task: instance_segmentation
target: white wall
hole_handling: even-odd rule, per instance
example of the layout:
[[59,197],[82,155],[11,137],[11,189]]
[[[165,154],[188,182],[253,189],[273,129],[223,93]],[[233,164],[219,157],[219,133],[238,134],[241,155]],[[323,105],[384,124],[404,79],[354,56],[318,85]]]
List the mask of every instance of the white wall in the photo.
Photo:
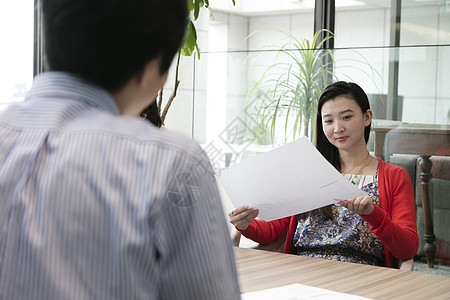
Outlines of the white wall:
[[[389,52],[382,47],[389,45],[389,10],[382,8],[368,11],[341,9],[336,11],[335,28],[335,48],[345,50],[336,50],[336,70],[340,80],[353,81],[357,83],[369,94],[387,93],[388,66]],[[368,50],[367,47],[373,47]]]
[[[413,48],[406,48],[401,51],[399,70],[399,94],[404,96],[403,121],[419,123],[445,123],[450,109],[450,95],[448,84],[450,79],[449,66],[450,47],[415,47]],[[417,8],[405,8],[402,17],[403,26],[401,32],[401,45],[435,45],[450,42],[450,14],[439,7],[419,7]]]

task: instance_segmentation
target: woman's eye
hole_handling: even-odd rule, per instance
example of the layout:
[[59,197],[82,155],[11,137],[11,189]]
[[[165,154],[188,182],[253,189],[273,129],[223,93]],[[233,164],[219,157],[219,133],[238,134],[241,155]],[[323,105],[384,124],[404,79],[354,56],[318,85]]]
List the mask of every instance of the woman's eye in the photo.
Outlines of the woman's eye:
[[324,123],[327,124],[331,124],[332,122],[332,120],[324,120]]

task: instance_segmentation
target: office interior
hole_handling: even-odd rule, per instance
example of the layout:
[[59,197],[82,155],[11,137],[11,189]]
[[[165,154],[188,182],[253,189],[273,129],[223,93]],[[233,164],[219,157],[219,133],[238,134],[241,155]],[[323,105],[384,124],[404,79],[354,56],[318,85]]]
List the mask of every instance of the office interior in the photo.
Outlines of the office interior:
[[[284,39],[287,32],[299,40],[312,41],[315,32],[323,25],[333,33],[332,46],[334,58],[331,67],[336,79],[356,82],[369,94],[375,113],[375,123],[381,126],[406,127],[410,124],[443,131],[447,141],[450,122],[450,0],[279,0],[236,0],[234,6],[231,0],[210,0],[210,9],[201,9],[199,18],[195,22],[200,53],[181,57],[178,75],[180,82],[177,93],[165,120],[166,127],[183,133],[199,142],[207,153],[216,172],[301,137],[302,133],[292,134],[293,121],[289,122],[287,131],[281,117],[277,122],[272,136],[256,136],[251,124],[255,116],[252,105],[258,105],[249,95],[251,88],[272,64],[290,62],[276,51],[287,42],[286,51],[297,51],[292,39]],[[3,45],[10,45],[0,49],[0,111],[15,102],[22,101],[31,85],[34,75],[42,71],[44,65],[39,25],[39,14],[36,10],[37,0],[17,0],[0,3],[0,34]],[[427,157],[434,163],[430,175],[430,197],[435,238],[436,252],[441,251],[438,242],[447,247],[442,256],[447,259],[450,240],[450,167],[448,146]],[[384,159],[411,169],[409,173],[415,190],[416,200],[420,197],[420,154],[396,154],[394,149],[392,153],[384,153]],[[174,89],[176,67],[174,62],[163,92],[163,106]],[[368,149],[375,155],[376,144],[372,137]],[[418,224],[424,222],[418,202]],[[306,134],[312,140],[314,134],[311,128]],[[224,201],[226,211],[230,203]],[[424,233],[419,227],[419,235]],[[422,249],[426,241],[421,241]],[[439,265],[439,255],[435,259]]]

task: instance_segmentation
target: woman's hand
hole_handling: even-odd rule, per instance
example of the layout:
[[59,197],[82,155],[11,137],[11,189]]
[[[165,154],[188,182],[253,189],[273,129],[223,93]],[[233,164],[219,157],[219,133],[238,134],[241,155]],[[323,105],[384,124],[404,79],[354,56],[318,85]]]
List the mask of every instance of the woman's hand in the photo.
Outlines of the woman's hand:
[[355,213],[362,215],[368,215],[372,213],[374,209],[374,208],[371,197],[367,195],[358,197],[345,201],[340,201],[339,203],[346,208]]
[[229,213],[230,223],[234,225],[237,230],[242,230],[240,231],[246,230],[251,222],[256,218],[259,213],[259,209],[250,208],[247,206],[242,206],[234,210]]

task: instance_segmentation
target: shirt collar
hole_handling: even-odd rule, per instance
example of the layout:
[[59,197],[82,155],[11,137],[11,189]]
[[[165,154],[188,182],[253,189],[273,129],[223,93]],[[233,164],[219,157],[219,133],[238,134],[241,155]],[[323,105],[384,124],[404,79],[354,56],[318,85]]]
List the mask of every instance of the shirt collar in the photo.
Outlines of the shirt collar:
[[38,75],[34,78],[33,85],[26,98],[45,97],[56,97],[74,99],[85,103],[92,106],[101,108],[110,112],[116,115],[120,115],[120,111],[113,97],[105,90],[91,83],[69,73],[51,71],[53,72],[45,72]]

